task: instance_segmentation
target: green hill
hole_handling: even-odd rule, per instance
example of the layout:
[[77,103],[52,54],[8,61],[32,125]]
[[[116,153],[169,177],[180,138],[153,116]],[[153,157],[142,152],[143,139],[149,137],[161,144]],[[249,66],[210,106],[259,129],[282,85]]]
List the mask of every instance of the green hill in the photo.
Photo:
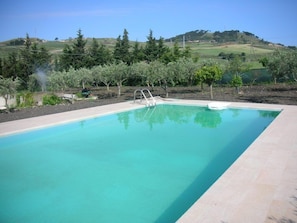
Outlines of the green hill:
[[266,45],[271,43],[266,41],[265,41],[257,36],[249,32],[244,32],[246,31],[241,32],[238,30],[232,30],[220,32],[219,31],[211,32],[207,30],[197,30],[193,31],[187,32],[165,40],[166,42],[172,41],[179,40],[177,41],[183,40],[187,42],[202,42],[223,43],[231,43],[246,44],[250,43],[257,44],[262,44]]
[[227,57],[219,56],[220,55],[232,56],[237,54],[241,55],[245,55],[247,62],[254,68],[258,68],[262,66],[258,63],[258,59],[262,57],[270,54],[277,48],[281,48],[285,47],[281,44],[275,44],[264,40],[260,38],[252,33],[243,31],[242,33],[238,30],[234,30],[219,32],[220,31],[211,32],[207,30],[195,30],[166,39],[165,40],[167,44],[173,45],[174,42],[179,42],[181,46],[189,46],[192,50],[193,54],[201,59],[211,59],[218,60],[218,62],[224,62],[221,60]]

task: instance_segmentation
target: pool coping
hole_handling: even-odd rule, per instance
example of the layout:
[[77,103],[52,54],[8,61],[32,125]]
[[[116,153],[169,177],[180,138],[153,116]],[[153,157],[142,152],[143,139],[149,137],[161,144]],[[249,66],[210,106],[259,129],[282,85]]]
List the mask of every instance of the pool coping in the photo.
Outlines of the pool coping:
[[[296,221],[297,219],[295,202],[293,196],[297,197],[297,136],[295,135],[297,131],[297,106],[273,104],[263,104],[232,102],[228,107],[271,110],[282,110],[280,114],[231,166],[181,217],[178,221],[179,223],[210,222],[275,222],[280,219],[284,218]],[[72,111],[37,117],[19,120],[0,123],[0,137],[7,135],[54,125],[60,123],[65,123],[84,119],[143,107],[144,105],[139,104],[130,101],[126,102]],[[157,103],[164,103],[190,105],[206,106],[211,101],[192,100],[164,99],[158,99]]]

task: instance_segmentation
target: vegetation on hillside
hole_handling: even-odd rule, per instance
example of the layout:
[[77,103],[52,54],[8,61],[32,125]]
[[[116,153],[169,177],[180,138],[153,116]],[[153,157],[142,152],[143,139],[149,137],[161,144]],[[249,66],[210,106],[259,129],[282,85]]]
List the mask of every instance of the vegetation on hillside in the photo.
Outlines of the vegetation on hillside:
[[[177,36],[166,39],[167,42],[174,41],[179,40],[177,41],[181,41],[183,40],[189,42],[209,42],[221,44],[222,43],[227,43],[248,44],[263,45],[274,44],[259,38],[259,37],[254,34],[246,31],[232,30],[225,31],[221,32],[219,31],[211,32],[208,30],[195,30],[193,31],[187,32],[183,34],[177,35]],[[284,45],[280,43],[279,43],[276,44],[282,46]]]
[[[156,40],[151,29],[145,43],[133,42],[129,41],[129,32],[125,29],[122,36],[118,36],[112,47],[101,42],[96,39],[85,39],[81,30],[78,30],[76,39],[64,43],[63,49],[58,54],[51,51],[38,39],[31,39],[28,34],[24,41],[19,41],[18,44],[24,44],[18,50],[8,53],[8,56],[0,58],[0,70],[1,82],[18,80],[19,84],[15,85],[20,90],[38,91],[47,89],[64,91],[69,88],[87,88],[93,86],[105,85],[108,91],[109,86],[117,86],[119,95],[121,95],[121,89],[123,85],[135,86],[144,85],[150,87],[161,86],[168,97],[168,88],[174,86],[192,86],[201,83],[206,83],[211,87],[217,83],[224,83],[235,87],[239,91],[239,87],[243,84],[254,84],[259,80],[267,82],[274,81],[297,81],[297,50],[284,47],[273,51],[264,47],[260,48],[256,58],[254,50],[252,56],[248,57],[247,51],[240,52],[241,48],[237,51],[226,51],[218,44],[215,49],[209,47],[214,43],[208,42],[209,51],[205,50],[197,53],[197,43],[190,43],[185,46],[181,47],[177,39],[172,43],[168,43],[161,37]],[[247,36],[251,38],[259,38],[248,32],[231,31],[222,33],[217,32],[212,35],[216,43],[238,39],[244,40]],[[201,37],[210,38],[209,32],[200,31],[196,34]],[[254,73],[252,67],[256,62],[261,70]],[[261,73],[266,73],[266,79],[261,78]],[[211,50],[212,54],[205,56]]]

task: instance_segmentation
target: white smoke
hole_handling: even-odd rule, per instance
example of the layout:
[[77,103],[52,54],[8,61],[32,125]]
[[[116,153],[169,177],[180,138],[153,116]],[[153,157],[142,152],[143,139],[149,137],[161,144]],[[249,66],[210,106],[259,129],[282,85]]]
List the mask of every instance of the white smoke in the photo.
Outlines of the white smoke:
[[41,87],[42,92],[44,92],[46,89],[47,76],[45,72],[43,70],[39,69],[38,68],[36,72],[37,76],[37,79]]

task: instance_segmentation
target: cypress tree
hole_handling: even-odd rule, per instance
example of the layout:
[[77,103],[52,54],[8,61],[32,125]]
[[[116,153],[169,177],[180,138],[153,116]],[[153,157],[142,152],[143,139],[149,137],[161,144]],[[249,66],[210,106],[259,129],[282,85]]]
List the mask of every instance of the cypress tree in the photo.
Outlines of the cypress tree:
[[74,69],[78,69],[87,66],[87,57],[85,47],[87,42],[88,41],[84,40],[83,35],[80,29],[79,28],[75,41],[71,47],[67,44],[66,44],[63,49],[63,53],[60,58],[60,66],[61,70],[65,70],[68,71],[72,66]]
[[74,69],[78,69],[84,67],[85,67],[86,59],[86,55],[85,48],[87,41],[84,40],[80,29],[79,28],[76,40],[73,45],[73,54],[72,52],[73,60],[73,65]]
[[146,46],[145,47],[144,51],[145,55],[145,59],[149,62],[151,62],[157,59],[158,57],[158,47],[156,41],[157,40],[153,37],[153,33],[151,29],[149,35],[147,38]]
[[129,49],[130,49],[130,45],[128,35],[128,33],[126,29],[124,29],[123,38],[120,37],[122,36],[118,36],[114,50],[114,57],[115,61],[120,62],[125,62],[123,63],[130,65],[132,61],[131,62],[131,57]]

